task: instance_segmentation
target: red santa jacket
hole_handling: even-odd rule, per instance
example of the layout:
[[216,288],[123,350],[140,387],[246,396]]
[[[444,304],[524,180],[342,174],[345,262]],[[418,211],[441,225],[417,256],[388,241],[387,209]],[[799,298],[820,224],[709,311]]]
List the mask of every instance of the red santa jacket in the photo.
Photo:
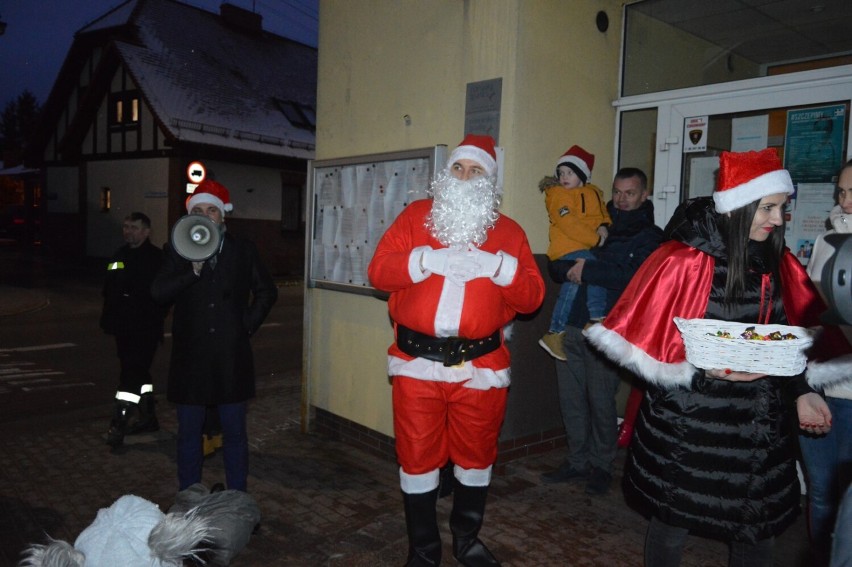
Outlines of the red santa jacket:
[[[376,289],[390,292],[389,310],[392,321],[419,332],[434,336],[444,336],[441,319],[455,315],[439,311],[444,290],[445,278],[437,273],[422,279],[419,263],[420,254],[425,248],[439,249],[445,247],[430,235],[425,222],[432,206],[432,200],[420,200],[412,203],[402,212],[382,237],[368,268],[368,278]],[[466,283],[459,301],[458,335],[469,338],[487,337],[513,320],[517,313],[530,313],[541,305],[544,295],[544,283],[529,246],[525,233],[515,221],[500,214],[495,226],[487,232],[487,241],[480,246],[480,250],[491,253],[501,252],[505,254],[498,278],[479,277]],[[497,350],[471,361],[474,367],[496,371],[508,368],[510,359],[507,347],[504,343]],[[394,343],[389,349],[389,355],[406,361],[413,359],[401,351]]]
[[[715,263],[714,257],[679,242],[669,241],[662,246],[643,264],[604,321],[586,331],[587,337],[611,358],[636,372],[646,380],[663,387],[690,387],[695,368],[685,360],[685,347],[672,318],[700,318],[704,316],[707,306]],[[780,273],[783,284],[782,298],[788,324],[805,327],[820,327],[819,317],[827,308],[800,263],[787,251],[783,256]],[[838,328],[827,326],[814,347],[806,377],[812,387],[819,388],[832,383],[852,379],[852,361],[849,357],[849,345]]]

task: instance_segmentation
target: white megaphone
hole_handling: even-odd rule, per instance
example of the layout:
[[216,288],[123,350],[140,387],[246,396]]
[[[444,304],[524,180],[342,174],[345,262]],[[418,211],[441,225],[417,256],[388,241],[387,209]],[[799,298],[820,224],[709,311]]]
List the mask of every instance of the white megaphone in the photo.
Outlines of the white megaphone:
[[192,214],[181,217],[174,225],[171,232],[171,242],[177,253],[185,259],[194,262],[201,262],[207,260],[219,251],[221,239],[218,225],[204,215]]

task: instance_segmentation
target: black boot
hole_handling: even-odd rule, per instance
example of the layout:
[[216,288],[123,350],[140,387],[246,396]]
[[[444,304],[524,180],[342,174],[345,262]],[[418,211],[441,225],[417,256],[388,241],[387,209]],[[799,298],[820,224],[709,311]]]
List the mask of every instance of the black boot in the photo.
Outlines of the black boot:
[[488,487],[473,487],[464,485],[456,479],[454,490],[454,498],[453,507],[450,518],[450,526],[453,537],[453,555],[463,565],[467,567],[499,567],[500,564],[483,543],[477,536],[482,526]]
[[139,410],[138,419],[127,428],[125,435],[134,435],[144,433],[159,431],[159,426],[155,411],[155,399],[153,393],[146,393],[141,396],[138,406]]
[[115,412],[110,424],[106,439],[106,443],[114,449],[117,448],[123,444],[123,439],[126,434],[129,419],[135,404],[125,401],[116,401]]
[[420,494],[408,494],[403,492],[403,498],[407,530],[409,542],[409,552],[405,567],[431,567],[440,565],[442,548],[437,522],[436,508],[438,489],[429,492]]

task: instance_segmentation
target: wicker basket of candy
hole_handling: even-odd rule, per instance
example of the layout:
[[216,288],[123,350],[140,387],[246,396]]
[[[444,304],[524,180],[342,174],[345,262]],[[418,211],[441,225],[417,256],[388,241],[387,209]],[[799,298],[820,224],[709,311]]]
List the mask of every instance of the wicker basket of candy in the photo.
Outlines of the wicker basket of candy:
[[761,325],[709,319],[685,319],[675,317],[674,321],[680,332],[685,345],[687,361],[701,369],[731,369],[735,371],[762,373],[779,376],[791,376],[799,374],[805,370],[807,363],[806,351],[812,345],[813,337],[806,328],[782,325]]

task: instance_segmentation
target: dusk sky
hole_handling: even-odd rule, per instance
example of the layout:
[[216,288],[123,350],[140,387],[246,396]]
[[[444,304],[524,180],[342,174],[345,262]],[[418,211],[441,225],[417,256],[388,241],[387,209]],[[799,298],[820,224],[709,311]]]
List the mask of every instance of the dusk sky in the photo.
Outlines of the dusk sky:
[[[0,20],[7,24],[5,32],[0,38],[0,111],[26,89],[34,93],[40,105],[45,102],[71,45],[76,31],[124,2],[120,0],[0,0]],[[317,47],[318,11],[319,0],[228,0],[231,4],[261,13],[265,30]],[[182,3],[202,8],[218,14],[222,0],[182,0]]]

